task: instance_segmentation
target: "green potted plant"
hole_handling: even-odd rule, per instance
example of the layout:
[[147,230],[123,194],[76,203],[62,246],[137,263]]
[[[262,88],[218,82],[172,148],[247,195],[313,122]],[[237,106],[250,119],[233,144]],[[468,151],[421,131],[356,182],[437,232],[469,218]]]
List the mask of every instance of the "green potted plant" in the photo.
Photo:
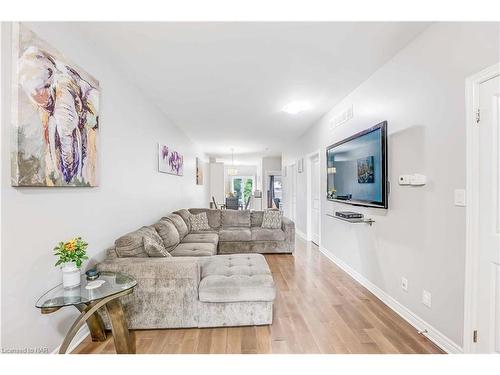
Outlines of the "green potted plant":
[[88,245],[81,237],[77,237],[67,242],[60,242],[54,249],[55,255],[59,258],[55,265],[56,266],[62,265],[61,267],[63,278],[63,288],[71,288],[80,285],[80,268],[84,260],[89,259],[85,252]]

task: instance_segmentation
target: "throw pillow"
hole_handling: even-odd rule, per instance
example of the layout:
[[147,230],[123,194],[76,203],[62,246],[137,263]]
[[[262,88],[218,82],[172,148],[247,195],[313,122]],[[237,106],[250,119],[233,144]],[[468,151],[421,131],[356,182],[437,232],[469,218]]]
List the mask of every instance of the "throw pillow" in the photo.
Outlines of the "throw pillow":
[[191,231],[202,231],[211,230],[210,226],[208,224],[208,219],[207,214],[204,212],[199,214],[193,215],[190,216]]
[[273,229],[280,229],[282,225],[282,213],[281,211],[271,210],[266,210],[263,215],[262,226],[262,228]]
[[144,236],[143,237],[144,249],[146,253],[147,253],[149,257],[167,257],[171,256],[165,247],[162,239],[155,229],[154,227],[143,227]]

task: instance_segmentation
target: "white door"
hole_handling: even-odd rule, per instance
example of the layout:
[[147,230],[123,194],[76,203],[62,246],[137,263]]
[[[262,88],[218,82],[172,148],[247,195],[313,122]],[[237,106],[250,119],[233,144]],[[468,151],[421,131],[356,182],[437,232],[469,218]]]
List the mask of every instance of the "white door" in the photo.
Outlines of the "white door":
[[319,230],[320,208],[320,170],[319,155],[311,159],[311,212],[311,240],[317,245],[319,245]]
[[479,155],[479,234],[477,322],[477,338],[476,353],[500,353],[500,145],[500,77],[498,76],[481,84],[479,94],[480,122],[478,123],[480,148]]

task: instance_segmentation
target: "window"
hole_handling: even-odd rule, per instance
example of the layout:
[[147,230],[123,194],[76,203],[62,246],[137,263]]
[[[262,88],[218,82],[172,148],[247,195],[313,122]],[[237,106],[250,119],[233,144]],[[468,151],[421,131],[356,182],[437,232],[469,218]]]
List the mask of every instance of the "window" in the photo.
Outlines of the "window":
[[238,198],[240,205],[245,205],[248,199],[252,194],[255,189],[254,176],[233,176],[231,179],[231,191],[234,195],[234,196]]

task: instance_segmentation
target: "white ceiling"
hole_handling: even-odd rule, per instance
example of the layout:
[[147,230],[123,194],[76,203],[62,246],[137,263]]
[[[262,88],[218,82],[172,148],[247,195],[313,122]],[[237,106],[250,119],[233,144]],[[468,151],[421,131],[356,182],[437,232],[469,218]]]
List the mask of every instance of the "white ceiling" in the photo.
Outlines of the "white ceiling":
[[[161,109],[164,113],[194,141],[200,144],[208,154],[227,158],[233,148],[236,155],[278,155],[286,143],[298,137],[333,106],[373,73],[427,27],[428,23],[363,22],[297,23],[106,23],[77,23],[70,26],[85,34],[92,44],[122,69]],[[291,100],[306,100],[312,105],[312,110],[296,115],[290,115],[281,111],[282,107]]]

